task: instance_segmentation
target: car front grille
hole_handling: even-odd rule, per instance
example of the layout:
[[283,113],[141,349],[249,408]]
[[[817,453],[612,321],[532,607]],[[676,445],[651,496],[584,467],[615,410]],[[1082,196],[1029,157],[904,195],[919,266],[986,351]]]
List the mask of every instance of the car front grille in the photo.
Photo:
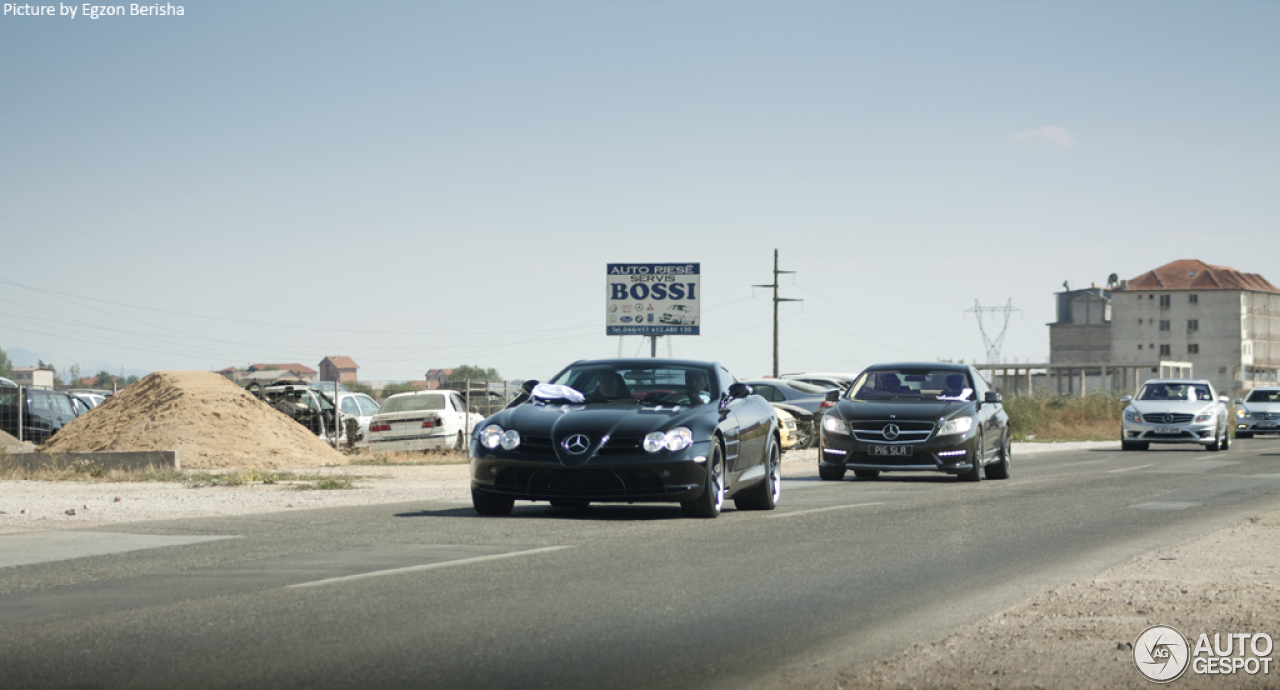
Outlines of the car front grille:
[[495,480],[495,489],[534,493],[539,495],[568,497],[589,496],[623,497],[633,495],[650,495],[662,493],[666,487],[655,473],[641,469],[589,469],[573,470],[554,468],[511,467],[500,472]]
[[1143,415],[1143,422],[1151,424],[1183,424],[1190,423],[1193,419],[1195,415],[1180,413],[1154,413]]
[[[882,443],[916,443],[928,440],[936,425],[932,422],[885,420],[861,420],[848,422],[856,440],[861,442]],[[896,436],[890,439],[885,430],[891,425],[896,426],[898,431]]]
[[1257,420],[1280,420],[1280,413],[1255,412],[1250,415],[1251,418]]
[[[530,435],[522,435],[519,452],[533,456],[546,456],[550,459],[554,459],[557,453],[553,439],[549,437]],[[609,438],[608,442],[596,451],[596,455],[615,455],[642,452],[643,437],[631,437],[617,436]],[[598,438],[589,439],[592,444],[598,443]]]

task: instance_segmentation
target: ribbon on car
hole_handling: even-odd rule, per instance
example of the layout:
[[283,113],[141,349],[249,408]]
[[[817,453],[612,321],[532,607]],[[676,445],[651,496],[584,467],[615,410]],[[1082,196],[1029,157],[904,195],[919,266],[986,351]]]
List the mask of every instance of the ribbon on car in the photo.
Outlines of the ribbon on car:
[[534,398],[542,400],[563,400],[573,403],[581,403],[585,402],[585,396],[579,391],[569,386],[554,384],[538,383],[529,394]]

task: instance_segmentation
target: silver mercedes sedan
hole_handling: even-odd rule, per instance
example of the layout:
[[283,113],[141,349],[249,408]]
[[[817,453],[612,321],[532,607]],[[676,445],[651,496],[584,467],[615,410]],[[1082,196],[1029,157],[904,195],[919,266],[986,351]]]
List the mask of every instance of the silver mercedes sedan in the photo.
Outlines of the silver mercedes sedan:
[[1245,398],[1236,400],[1235,425],[1237,438],[1249,438],[1257,434],[1280,434],[1280,385],[1253,388]]
[[1122,450],[1148,450],[1150,443],[1199,444],[1211,451],[1228,450],[1230,443],[1230,422],[1226,396],[1217,396],[1210,381],[1189,379],[1156,379],[1145,382],[1134,397],[1126,396],[1121,399],[1128,404],[1123,414],[1122,429]]

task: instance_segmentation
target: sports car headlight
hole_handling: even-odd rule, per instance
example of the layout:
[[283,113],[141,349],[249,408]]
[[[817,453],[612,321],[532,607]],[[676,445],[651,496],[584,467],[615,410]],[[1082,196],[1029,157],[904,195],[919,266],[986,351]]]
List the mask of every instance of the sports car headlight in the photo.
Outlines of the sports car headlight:
[[849,428],[846,421],[838,417],[829,415],[823,418],[823,427],[827,432],[845,435],[849,435]]
[[504,435],[502,427],[493,424],[486,427],[481,431],[479,440],[481,445],[492,450],[497,448],[501,442]]
[[1195,419],[1195,423],[1202,423],[1211,421],[1215,415],[1212,413],[1204,413],[1196,415]]
[[962,434],[971,430],[973,425],[973,418],[969,416],[961,416],[950,419],[943,423],[937,435],[939,436],[955,434]]
[[644,437],[643,445],[645,452],[655,453],[665,448],[672,452],[680,451],[693,444],[693,434],[687,427],[677,427],[666,432],[655,431],[648,434]]
[[1141,413],[1133,409],[1127,409],[1124,413],[1125,420],[1131,422],[1142,422]]
[[500,444],[504,450],[513,450],[519,446],[521,441],[520,434],[515,430],[506,430],[501,436]]

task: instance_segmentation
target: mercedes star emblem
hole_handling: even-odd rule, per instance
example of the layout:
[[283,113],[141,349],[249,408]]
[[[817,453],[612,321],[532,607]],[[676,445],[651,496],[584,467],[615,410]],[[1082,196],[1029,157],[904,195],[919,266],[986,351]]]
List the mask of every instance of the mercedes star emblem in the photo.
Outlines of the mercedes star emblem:
[[894,440],[900,435],[900,428],[895,424],[887,424],[883,430],[883,434],[886,440]]
[[562,443],[562,447],[571,454],[577,455],[586,452],[590,445],[589,438],[583,434],[575,434],[565,439]]

